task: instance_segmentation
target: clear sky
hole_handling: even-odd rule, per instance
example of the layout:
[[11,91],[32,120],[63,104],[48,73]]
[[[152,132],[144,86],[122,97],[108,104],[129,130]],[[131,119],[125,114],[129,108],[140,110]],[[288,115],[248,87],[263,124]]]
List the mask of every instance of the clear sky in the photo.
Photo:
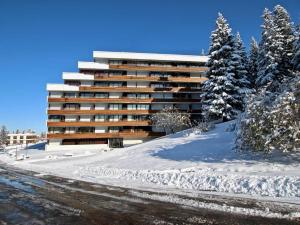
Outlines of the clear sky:
[[31,128],[39,132],[46,130],[46,111],[47,101],[46,83],[62,83],[62,72],[68,72],[77,71],[77,61],[92,60],[92,50],[99,50],[148,52],[167,53],[200,54],[201,49],[208,50],[210,33],[214,28],[215,20],[218,12],[222,12],[229,22],[234,32],[239,31],[247,46],[251,35],[259,39],[262,12],[265,7],[272,8],[277,4],[284,6],[289,12],[294,22],[299,25],[300,17],[300,0],[288,0],[284,1],[274,0],[209,0],[205,1],[195,0],[77,0],[0,0],[0,72],[1,76],[0,87],[0,125],[5,124],[10,130]]

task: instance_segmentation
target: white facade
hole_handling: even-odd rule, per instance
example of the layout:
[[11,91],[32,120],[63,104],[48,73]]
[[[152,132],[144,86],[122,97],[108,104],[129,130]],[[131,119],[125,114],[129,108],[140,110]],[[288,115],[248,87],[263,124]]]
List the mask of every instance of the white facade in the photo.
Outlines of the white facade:
[[[167,54],[93,51],[93,62],[78,62],[79,72],[63,72],[62,77],[65,84],[47,84],[48,98],[48,141],[47,150],[70,149],[82,148],[87,149],[101,148],[122,140],[122,145],[127,146],[142,143],[152,138],[161,136],[161,132],[150,125],[149,115],[166,107],[175,107],[185,111],[193,109],[199,109],[200,83],[203,79],[205,69],[204,64],[208,60],[208,56]],[[194,112],[195,115],[200,113]]]
[[26,144],[32,143],[36,143],[38,140],[38,135],[34,133],[20,133],[16,134],[14,133],[10,133],[9,135],[8,133],[9,141],[9,145]]

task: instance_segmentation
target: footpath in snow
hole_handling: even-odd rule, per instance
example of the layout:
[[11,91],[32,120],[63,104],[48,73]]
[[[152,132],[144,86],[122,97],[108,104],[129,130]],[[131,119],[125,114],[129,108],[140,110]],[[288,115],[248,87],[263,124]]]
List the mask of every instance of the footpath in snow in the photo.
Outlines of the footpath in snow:
[[212,131],[201,134],[185,131],[164,137],[139,145],[111,151],[98,150],[90,151],[85,151],[78,149],[67,151],[46,152],[38,150],[28,150],[28,159],[21,161],[15,161],[13,157],[4,154],[0,155],[0,160],[18,167],[39,172],[98,183],[140,188],[149,188],[165,190],[182,190],[190,192],[207,191],[230,194],[240,194],[258,197],[271,197],[300,203],[300,166],[297,155],[281,155],[264,157],[251,154],[240,154],[232,150],[234,142],[234,132],[228,130],[229,125],[234,122],[227,122],[216,126]]

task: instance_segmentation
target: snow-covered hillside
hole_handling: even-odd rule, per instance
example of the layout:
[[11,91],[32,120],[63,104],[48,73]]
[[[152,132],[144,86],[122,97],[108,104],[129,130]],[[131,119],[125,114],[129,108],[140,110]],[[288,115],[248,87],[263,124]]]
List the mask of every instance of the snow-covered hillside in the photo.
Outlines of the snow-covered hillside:
[[292,160],[290,156],[280,155],[262,159],[262,156],[236,153],[232,148],[234,141],[234,132],[228,129],[232,121],[215,126],[217,127],[211,131],[203,134],[199,134],[186,131],[164,137],[142,144],[126,148],[111,151],[97,150],[87,152],[79,149],[71,151],[57,152],[47,152],[29,149],[28,154],[30,158],[23,161],[14,161],[14,158],[4,154],[0,156],[1,160],[25,169],[77,179],[99,183],[142,188],[177,190],[183,190],[191,192],[208,191],[244,194],[259,197],[267,196],[287,199],[294,202],[300,202],[300,166],[296,154]]

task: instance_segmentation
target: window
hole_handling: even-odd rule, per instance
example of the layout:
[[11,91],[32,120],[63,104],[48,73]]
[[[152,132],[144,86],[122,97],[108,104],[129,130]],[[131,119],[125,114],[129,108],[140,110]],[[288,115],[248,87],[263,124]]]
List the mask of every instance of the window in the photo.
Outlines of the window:
[[68,103],[64,104],[64,107],[62,108],[67,109],[71,109],[69,110],[75,109],[79,109],[80,108],[80,104],[72,103]]
[[55,127],[49,127],[48,130],[49,133],[64,133],[65,132],[65,128]]
[[127,97],[133,99],[137,98],[136,97],[136,94],[127,94]]
[[109,132],[112,133],[116,133],[120,131],[120,128],[118,127],[109,127]]
[[109,87],[122,87],[122,82],[110,82],[109,85]]
[[83,92],[81,94],[80,92],[80,97],[83,98],[93,98],[94,96],[94,94],[93,93]]
[[79,86],[81,85],[81,82],[76,80],[66,80],[65,83],[66,84],[68,85]]
[[127,118],[128,121],[139,121],[148,120],[148,117],[145,115],[128,115]]
[[107,116],[105,115],[95,115],[95,121],[97,122],[106,121]]
[[63,94],[62,92],[57,92],[59,91],[54,92],[50,91],[52,92],[49,92],[48,96],[49,94],[49,97],[54,98],[60,98],[64,95]]
[[122,108],[122,104],[110,104],[109,107],[110,110],[121,110]]
[[174,96],[170,93],[164,93],[163,96],[164,99],[172,99],[173,97]]
[[75,133],[76,131],[75,127],[66,127],[65,132],[66,133]]
[[148,99],[149,98],[149,94],[137,94],[137,98],[140,99]]
[[140,104],[142,105],[137,105],[137,110],[149,110],[149,105],[148,105]]
[[108,87],[108,85],[109,87],[108,82],[94,82],[94,85],[98,87]]
[[95,96],[97,98],[108,98],[108,93],[96,93]]
[[109,64],[112,65],[122,65],[122,61],[120,60],[109,60]]
[[152,83],[151,86],[153,88],[162,88],[165,86],[161,83]]
[[51,122],[57,122],[64,121],[64,116],[58,115],[49,115],[48,120]]
[[122,115],[113,115],[109,116],[109,121],[118,121],[122,120]]
[[114,72],[110,72],[109,75],[110,76],[122,76],[123,75],[122,71],[112,71]]
[[74,92],[66,92],[65,94],[64,92],[64,97],[67,98],[75,98],[76,97],[76,93]]
[[95,129],[94,127],[79,127],[77,131],[79,132],[77,133],[94,133]]
[[136,110],[136,105],[134,104],[128,104],[127,107],[128,110]]

